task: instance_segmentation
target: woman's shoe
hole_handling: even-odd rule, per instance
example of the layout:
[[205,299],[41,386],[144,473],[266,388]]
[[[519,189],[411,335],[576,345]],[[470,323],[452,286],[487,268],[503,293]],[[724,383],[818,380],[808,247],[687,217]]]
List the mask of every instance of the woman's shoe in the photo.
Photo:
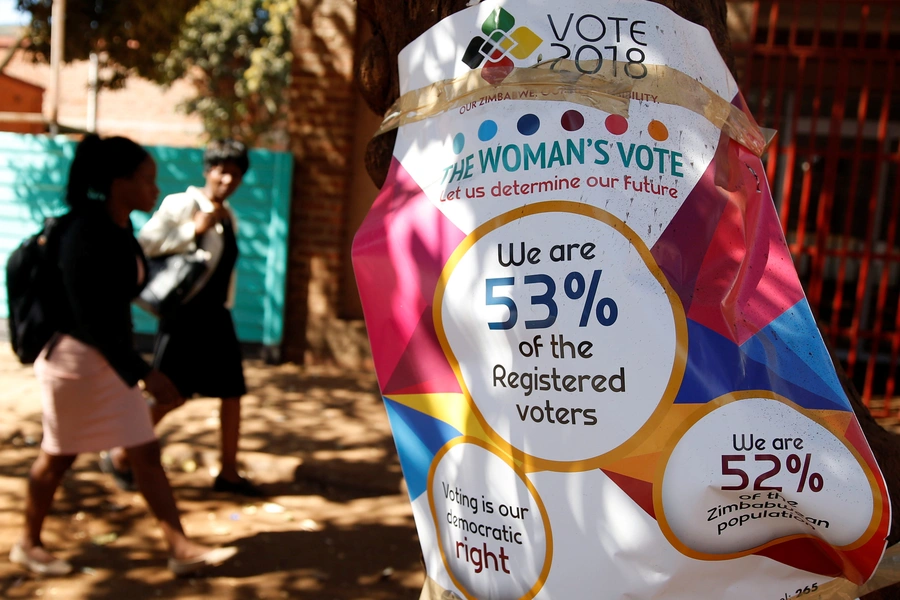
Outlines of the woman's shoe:
[[101,471],[112,476],[114,481],[119,488],[124,491],[137,491],[137,487],[133,473],[130,469],[126,471],[117,469],[109,452],[101,452],[99,464]]
[[212,567],[220,565],[236,555],[239,550],[235,547],[219,547],[211,550],[197,557],[190,559],[183,559],[169,558],[168,563],[168,568],[177,576],[184,576],[196,573],[207,567]]
[[55,576],[60,576],[69,574],[72,570],[71,564],[61,559],[56,559],[48,563],[43,563],[30,557],[26,550],[17,542],[10,550],[9,558],[10,562],[24,567],[33,573],[40,575]]
[[223,478],[221,474],[216,477],[213,486],[213,490],[217,492],[223,492],[230,493],[247,497],[262,497],[265,495],[260,488],[248,480],[242,477],[237,481],[233,482]]

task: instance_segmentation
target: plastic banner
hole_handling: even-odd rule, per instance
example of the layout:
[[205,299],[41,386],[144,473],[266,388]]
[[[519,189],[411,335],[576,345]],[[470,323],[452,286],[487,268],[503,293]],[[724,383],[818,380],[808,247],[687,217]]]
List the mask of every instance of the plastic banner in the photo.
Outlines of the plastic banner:
[[842,581],[856,587],[871,577],[884,552],[891,511],[883,479],[836,375],[791,261],[760,160],[765,143],[707,31],[653,2],[486,1],[446,18],[409,45],[400,55],[401,97],[384,124],[399,129],[388,179],[353,242],[353,261],[380,385],[409,491],[429,577],[423,597],[483,599],[631,598],[769,600],[821,595],[820,588]]

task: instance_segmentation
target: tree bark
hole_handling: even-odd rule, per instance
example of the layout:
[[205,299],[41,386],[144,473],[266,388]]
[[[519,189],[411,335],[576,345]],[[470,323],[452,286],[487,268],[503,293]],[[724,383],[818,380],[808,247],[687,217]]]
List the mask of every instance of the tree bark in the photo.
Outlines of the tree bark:
[[[374,35],[365,46],[358,62],[358,80],[362,95],[374,111],[382,115],[399,96],[397,57],[401,49],[440,20],[465,8],[470,0],[359,0],[359,8],[362,15],[369,20]],[[835,360],[841,380],[859,421],[885,477],[891,500],[892,513],[896,515],[900,502],[900,437],[884,429],[876,422],[862,402],[858,392]],[[725,0],[648,0],[664,5],[683,17],[709,30],[716,45],[729,67],[733,69],[733,56],[727,28],[727,9]],[[379,188],[383,184],[390,162],[396,133],[391,132],[373,139],[369,144],[366,156],[366,165],[371,177]],[[888,541],[892,545],[900,539],[900,519],[894,518]],[[873,594],[866,597],[872,600],[880,597]]]

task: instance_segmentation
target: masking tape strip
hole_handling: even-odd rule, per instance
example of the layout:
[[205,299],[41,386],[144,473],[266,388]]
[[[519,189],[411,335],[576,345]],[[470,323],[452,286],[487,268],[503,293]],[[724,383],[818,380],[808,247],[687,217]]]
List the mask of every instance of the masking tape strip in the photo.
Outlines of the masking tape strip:
[[652,98],[654,102],[680,106],[699,114],[756,155],[762,156],[769,142],[760,129],[746,114],[697,80],[676,69],[659,65],[639,65],[644,76],[637,80],[630,76],[627,69],[636,70],[633,64],[605,60],[594,73],[586,72],[597,66],[597,61],[580,61],[576,70],[573,60],[552,60],[526,68],[514,68],[502,82],[493,85],[482,77],[482,69],[476,69],[454,79],[443,80],[409,92],[400,97],[387,112],[376,136],[404,125],[412,123],[492,97],[515,100],[566,101],[626,117],[631,97]]
[[430,577],[426,577],[425,583],[421,592],[419,600],[461,600],[458,594],[444,588],[433,579]]
[[[900,581],[900,544],[888,548],[877,569],[870,580],[861,586],[842,578],[837,578],[819,585],[816,591],[810,592],[804,591],[799,595],[790,596],[791,600],[802,598],[806,600],[856,600],[867,594],[887,587]],[[446,600],[450,599],[459,600],[457,595],[444,589],[428,576],[421,594],[419,600]]]
[[[843,578],[838,578],[819,585],[816,591],[810,592],[805,591],[798,595],[791,595],[792,599],[801,597],[805,600],[856,600],[867,594],[900,582],[900,543],[887,549],[876,571],[871,579],[863,585],[859,586]],[[419,600],[446,600],[450,599],[459,600],[457,595],[444,589],[432,579],[428,577],[421,593]]]

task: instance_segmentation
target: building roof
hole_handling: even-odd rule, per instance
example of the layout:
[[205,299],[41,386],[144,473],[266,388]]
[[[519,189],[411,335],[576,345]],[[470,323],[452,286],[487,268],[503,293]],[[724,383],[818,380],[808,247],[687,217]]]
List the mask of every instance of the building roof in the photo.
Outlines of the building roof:
[[43,86],[32,83],[11,75],[5,72],[0,72],[0,81],[8,82],[12,83],[13,82],[22,86],[26,86],[33,89],[42,92],[46,89]]
[[[204,142],[204,134],[201,119],[196,115],[186,115],[177,108],[197,92],[188,81],[177,81],[165,88],[147,80],[135,76],[129,78],[120,90],[101,89],[98,94],[96,113],[96,131],[103,136],[124,135],[144,145],[197,146]],[[82,131],[87,128],[90,101],[88,61],[74,61],[63,65],[60,72],[60,88],[58,119],[61,130]],[[23,83],[45,91],[43,114],[50,115],[52,74],[48,64],[33,61],[23,49],[17,49],[2,73]],[[9,49],[16,43],[17,35],[21,28],[0,26],[0,61],[4,60]]]
[[23,26],[11,24],[0,24],[0,38],[9,38],[14,40],[24,28]]

